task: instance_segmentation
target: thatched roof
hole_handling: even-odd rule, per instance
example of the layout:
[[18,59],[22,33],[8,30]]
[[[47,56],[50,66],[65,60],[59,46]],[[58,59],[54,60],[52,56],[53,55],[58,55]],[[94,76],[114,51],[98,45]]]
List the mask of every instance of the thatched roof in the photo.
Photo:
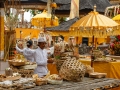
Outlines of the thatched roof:
[[[85,9],[91,9],[92,10],[94,5],[96,4],[97,8],[97,11],[100,12],[104,12],[106,7],[111,6],[110,2],[108,1],[110,0],[80,0],[79,4],[80,6],[80,10]],[[69,11],[70,10],[71,0],[54,0],[57,4],[62,5],[57,9],[58,11],[65,10]],[[28,4],[26,5],[35,4],[33,5],[40,4],[47,4],[45,3],[49,0],[20,0],[21,2],[21,4]]]
[[51,31],[68,31],[71,25],[77,21],[78,20],[80,19],[77,18],[72,19],[67,21],[62,22],[59,26],[48,28],[46,28],[46,30]]
[[[23,3],[43,3],[41,2],[45,3],[49,0],[20,0],[22,4]],[[69,4],[71,1],[72,0],[53,0],[58,4]]]
[[[54,2],[56,2],[58,4],[67,4],[71,3],[71,0],[54,0]],[[38,1],[46,2],[49,0],[40,0]]]
[[[92,9],[93,11],[93,6],[96,5],[97,7],[97,11],[100,12],[104,12],[106,7],[111,6],[110,2],[108,1],[110,0],[80,0],[79,5],[81,6],[79,8],[80,10],[85,9]],[[53,0],[58,4],[64,4],[60,6],[61,7],[56,10],[70,10],[71,0]],[[47,0],[38,0],[40,1],[47,2]]]
[[[92,9],[92,11],[95,4],[97,7],[97,11],[100,12],[104,12],[106,8],[107,7],[112,5],[110,4],[109,0],[80,0],[79,4],[80,2],[79,6],[80,4],[79,8],[80,10],[87,9]],[[70,10],[70,6],[71,4],[70,3],[65,5],[59,6],[61,7],[57,10]],[[64,1],[65,0],[63,0],[63,1]],[[68,0],[68,1],[69,1],[70,0]]]

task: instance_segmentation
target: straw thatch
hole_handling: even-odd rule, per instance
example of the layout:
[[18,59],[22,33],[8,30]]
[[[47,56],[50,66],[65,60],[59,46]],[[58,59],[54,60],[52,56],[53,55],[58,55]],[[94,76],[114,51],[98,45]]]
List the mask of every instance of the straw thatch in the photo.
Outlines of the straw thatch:
[[[110,0],[80,0],[80,4],[79,2],[80,8],[79,7],[80,10],[85,9],[93,9],[93,7],[96,3],[97,9],[97,11],[100,12],[104,12],[106,7],[111,6],[110,2],[108,1]],[[59,10],[70,10],[70,8],[71,0],[54,0],[54,2],[56,2],[59,6],[60,4],[60,8],[56,9]],[[24,4],[28,5],[32,5],[35,4],[33,5],[42,4],[46,4],[48,0],[19,0],[21,1],[21,5],[26,5]]]
[[[93,10],[95,4],[97,7],[97,11],[100,12],[104,12],[106,8],[107,7],[112,5],[110,4],[109,0],[80,0],[79,4],[80,6],[79,5],[79,10],[88,9],[92,9]],[[61,7],[57,10],[70,10],[70,3],[68,3],[68,4],[60,6]]]

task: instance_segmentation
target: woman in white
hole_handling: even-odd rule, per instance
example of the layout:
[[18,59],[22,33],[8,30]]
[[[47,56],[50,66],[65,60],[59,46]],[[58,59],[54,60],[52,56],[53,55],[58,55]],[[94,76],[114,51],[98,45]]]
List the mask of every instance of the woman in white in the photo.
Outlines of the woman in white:
[[23,53],[24,57],[28,60],[32,62],[34,62],[34,56],[33,56],[35,52],[36,51],[32,49],[33,44],[32,40],[28,40],[30,41],[27,41],[27,47],[23,49],[20,49],[16,44],[16,49],[19,53]]

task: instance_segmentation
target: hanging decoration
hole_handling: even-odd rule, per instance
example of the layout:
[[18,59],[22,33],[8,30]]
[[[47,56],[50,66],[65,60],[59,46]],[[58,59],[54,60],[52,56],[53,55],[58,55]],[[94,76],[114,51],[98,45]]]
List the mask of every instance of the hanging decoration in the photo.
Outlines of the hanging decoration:
[[111,18],[112,18],[117,15],[120,14],[120,5],[113,5],[115,6],[111,6],[107,7],[105,11],[105,15]]
[[52,26],[55,18],[55,9],[57,8],[57,4],[53,1],[55,0],[48,0],[47,3],[47,12],[48,16],[51,16],[51,24]]
[[55,17],[55,9],[57,8],[57,4],[53,1],[55,0],[50,0],[52,1],[50,5],[51,9],[52,7],[51,16],[52,21]]

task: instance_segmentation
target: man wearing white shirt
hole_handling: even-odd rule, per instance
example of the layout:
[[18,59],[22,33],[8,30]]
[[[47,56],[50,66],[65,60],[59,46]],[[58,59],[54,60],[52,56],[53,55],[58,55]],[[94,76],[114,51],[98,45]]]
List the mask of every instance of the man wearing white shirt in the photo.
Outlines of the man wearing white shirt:
[[48,60],[47,56],[48,58],[47,50],[45,48],[46,44],[46,40],[42,37],[41,36],[38,40],[38,48],[37,48],[35,53],[34,54],[35,62],[37,63],[37,67],[34,71],[35,74],[38,74],[39,77],[44,77],[48,72],[47,66]]

